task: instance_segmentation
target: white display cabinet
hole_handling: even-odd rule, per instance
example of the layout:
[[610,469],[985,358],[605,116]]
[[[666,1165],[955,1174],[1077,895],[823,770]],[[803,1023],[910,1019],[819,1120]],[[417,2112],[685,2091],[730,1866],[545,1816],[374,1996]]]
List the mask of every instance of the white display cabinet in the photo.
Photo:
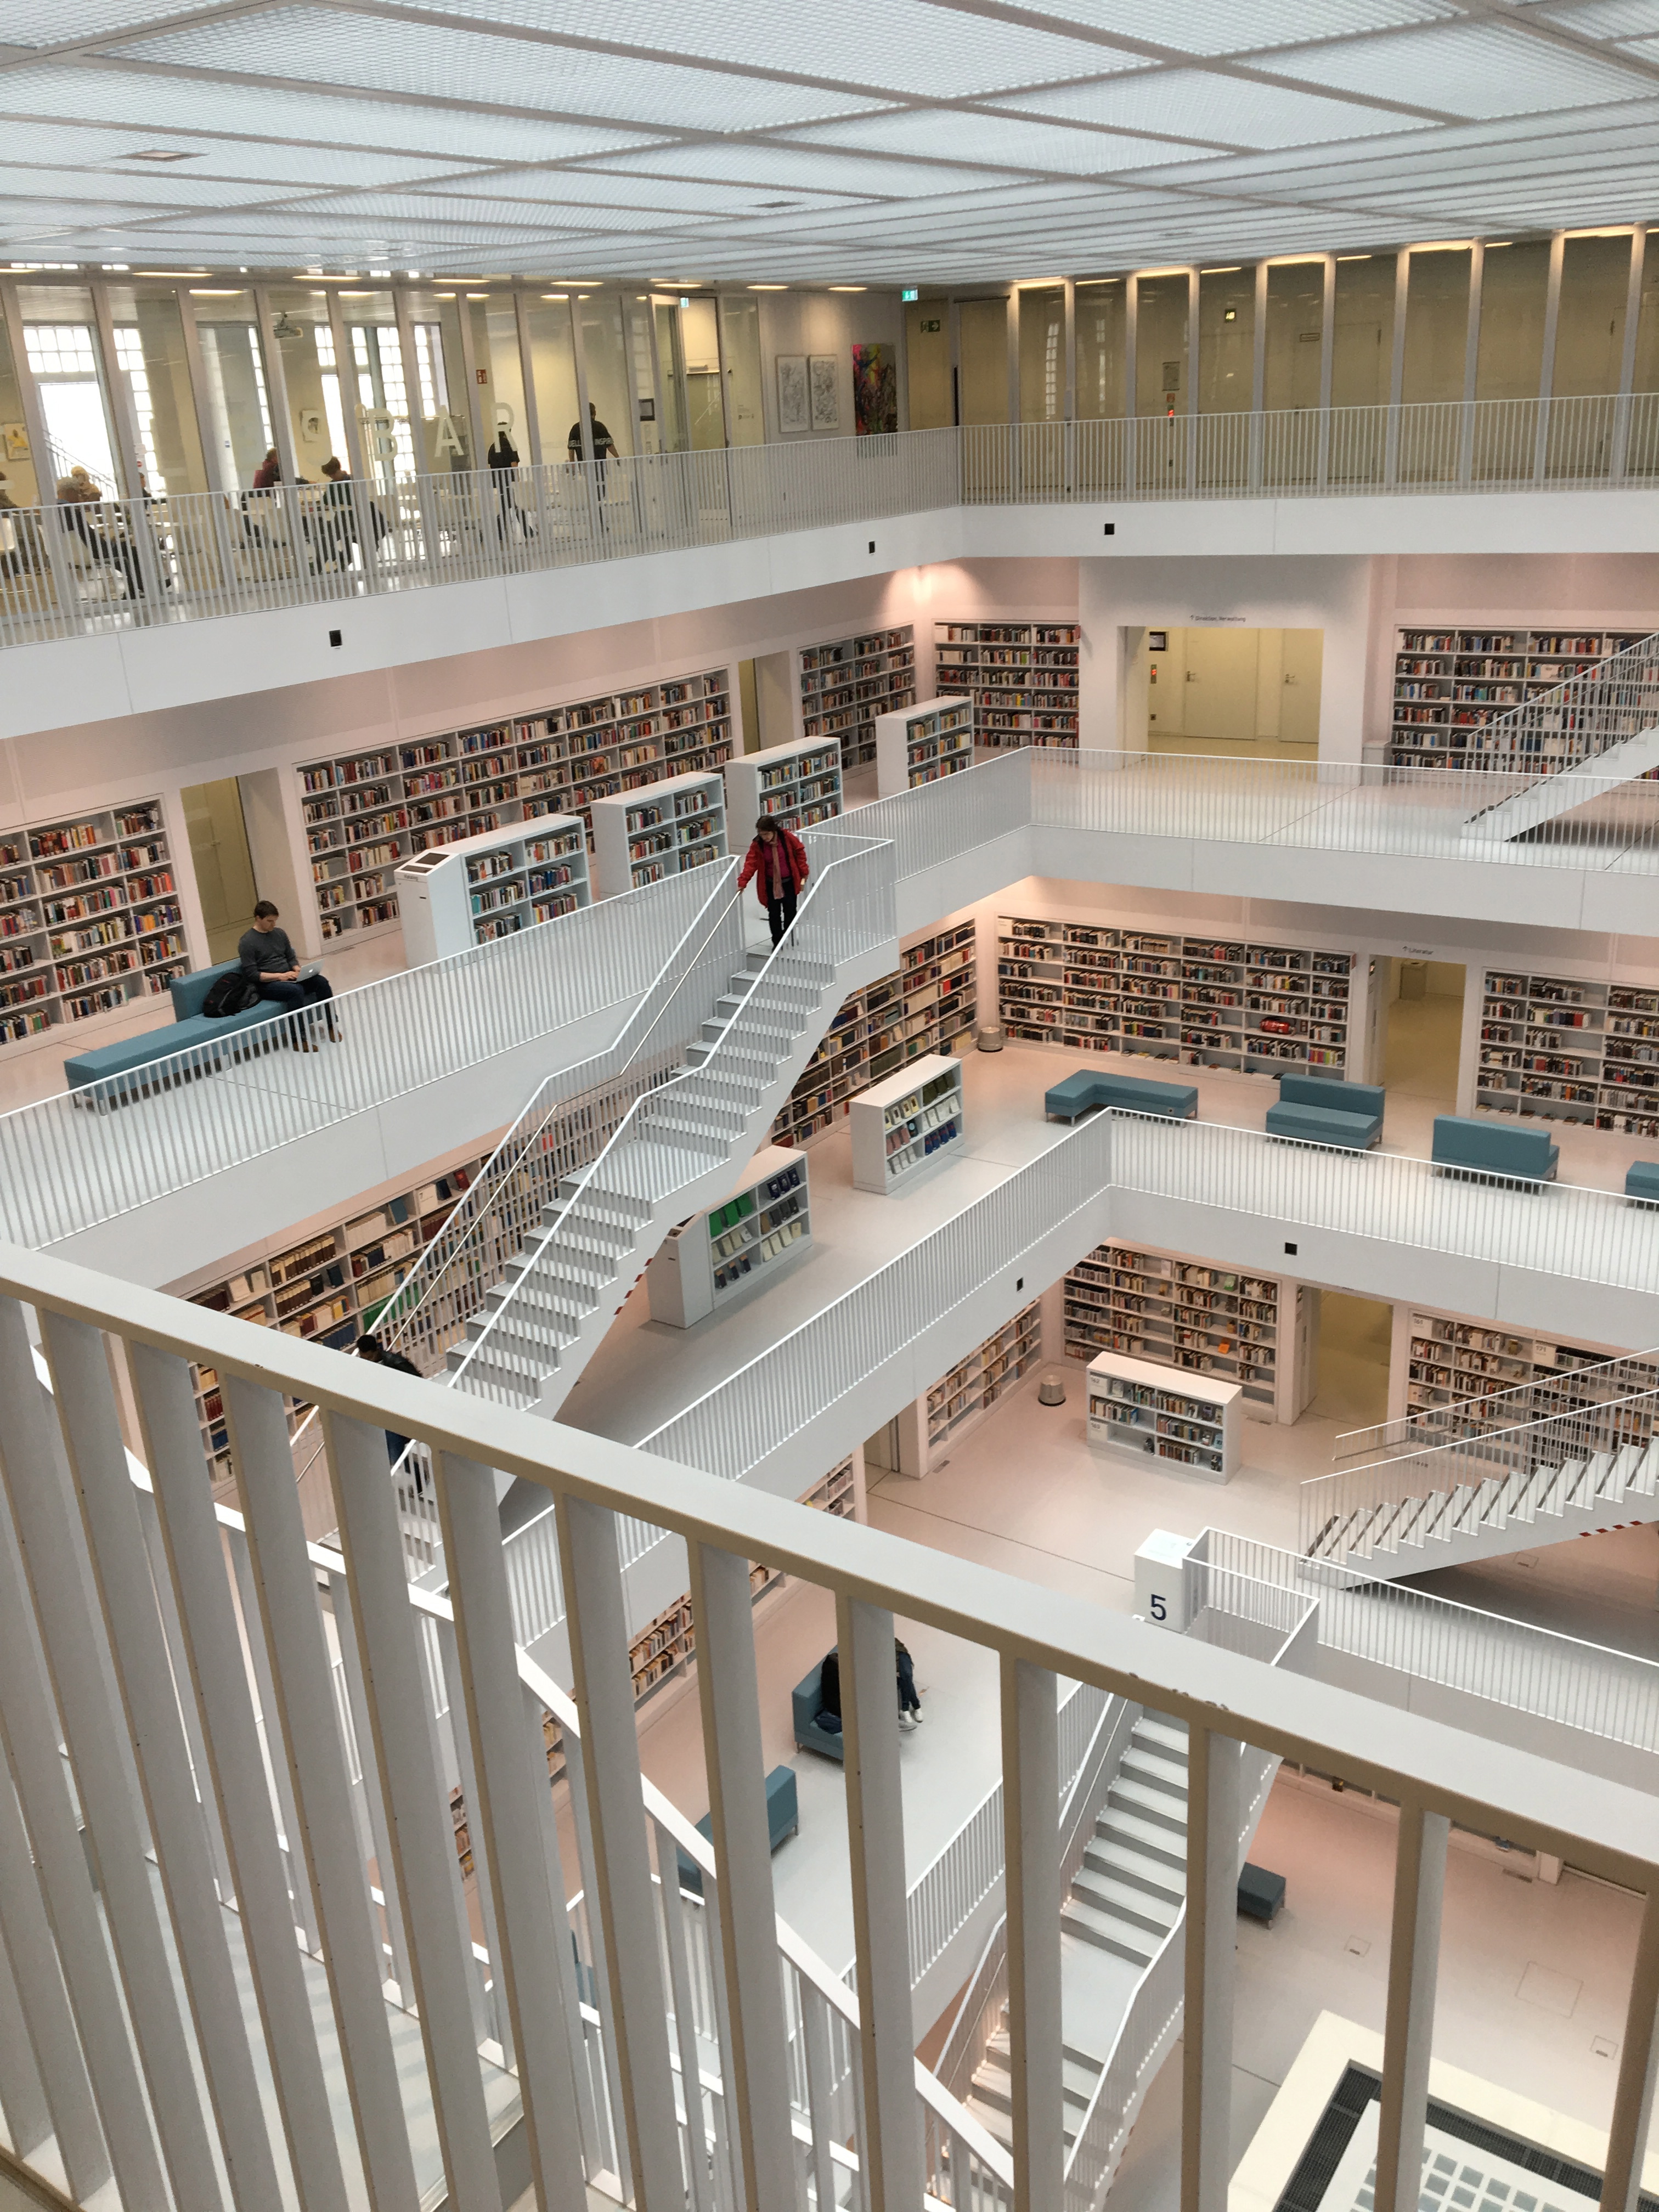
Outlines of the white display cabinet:
[[933,699],[899,712],[881,714],[875,721],[878,794],[884,798],[971,767],[973,757],[973,706],[969,697],[957,696]]
[[808,1176],[805,1153],[779,1146],[767,1146],[749,1164],[742,1186],[724,1203],[684,1223],[671,1232],[647,1266],[647,1285],[651,1318],[674,1327],[690,1328],[744,1291],[772,1280],[784,1264],[806,1252],[811,1242]]
[[840,815],[843,805],[841,752],[838,740],[820,738],[787,744],[732,759],[724,770],[728,817],[741,837],[758,817],[768,816],[796,832]]
[[409,964],[417,966],[485,944],[591,903],[585,826],[577,817],[545,817],[507,832],[485,832],[421,853],[396,870],[398,907]]
[[945,1158],[960,1155],[964,1126],[962,1061],[949,1055],[929,1055],[915,1061],[904,1071],[852,1099],[849,1112],[854,1186],[860,1189],[893,1195]]
[[725,856],[727,850],[726,789],[720,772],[684,774],[639,789],[594,800],[592,808],[595,875],[599,896],[608,897],[657,881]]
[[1183,1468],[1207,1480],[1225,1483],[1237,1470],[1240,1456],[1241,1390],[1239,1386],[1110,1352],[1094,1360],[1087,1368],[1089,1442]]

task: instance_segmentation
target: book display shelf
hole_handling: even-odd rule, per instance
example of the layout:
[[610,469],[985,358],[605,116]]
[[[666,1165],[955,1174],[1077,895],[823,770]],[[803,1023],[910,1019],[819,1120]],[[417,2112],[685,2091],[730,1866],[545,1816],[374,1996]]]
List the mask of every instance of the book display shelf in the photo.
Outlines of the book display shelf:
[[797,832],[841,815],[843,803],[841,751],[836,741],[816,738],[735,757],[724,770],[729,818],[740,841],[748,835],[751,823],[767,815]]
[[956,696],[937,698],[900,712],[881,714],[875,722],[878,793],[884,797],[923,786],[973,765],[974,711],[970,699]]
[[1119,1051],[1252,1073],[1305,1073],[1341,1079],[1348,1073],[1352,955],[1343,950],[1250,943],[1004,915],[999,921],[999,994],[1001,1021],[1010,1037],[1060,1044],[1071,1050]]
[[898,1194],[945,1157],[960,1155],[964,1127],[962,1061],[954,1056],[930,1054],[849,1101],[849,1116],[854,1187],[888,1196]]
[[1139,1456],[1147,1455],[1188,1468],[1206,1478],[1226,1483],[1237,1470],[1240,1457],[1239,1386],[1223,1382],[1195,1379],[1150,1362],[1109,1352],[1091,1362],[1087,1370],[1089,1442]]
[[853,1461],[850,1455],[842,1461],[802,1497],[799,1502],[836,1516],[852,1520],[857,1518],[855,1483]]
[[[430,1174],[308,1236],[290,1247],[189,1291],[191,1303],[345,1352],[374,1322],[423,1247],[437,1235],[480,1169],[487,1154]],[[227,1425],[216,1370],[202,1365],[192,1369],[198,1419],[214,1483],[229,1480],[231,1469]],[[291,1427],[305,1408],[290,1410]]]
[[[1629,1397],[1638,1386],[1631,1361],[1623,1360],[1620,1380],[1579,1374],[1613,1356],[1608,1350],[1493,1328],[1489,1322],[1415,1310],[1410,1315],[1410,1343],[1405,1398],[1407,1413],[1431,1411],[1531,1384],[1534,1401],[1528,1418],[1559,1412],[1581,1415],[1611,1397],[1617,1401],[1599,1436],[1585,1431],[1583,1449],[1606,1449],[1627,1441],[1649,1442],[1656,1426],[1652,1402]],[[1488,1413],[1476,1402],[1458,1418],[1472,1431],[1509,1425],[1517,1418],[1514,1411],[1493,1407]],[[1650,1370],[1650,1388],[1659,1388],[1659,1364]]]
[[[1561,624],[1547,627],[1402,629],[1398,634],[1388,762],[1392,765],[1509,769],[1559,768],[1579,757],[1581,747],[1570,709],[1564,710],[1559,729],[1514,733],[1486,726],[1595,666],[1598,661],[1634,646],[1655,627],[1650,623],[1642,629],[1584,630]],[[1628,735],[1653,726],[1652,703],[1631,698]],[[1607,709],[1598,710],[1599,743],[1606,737]]]
[[1034,1300],[929,1389],[927,1396],[927,1436],[930,1468],[934,1462],[934,1455],[983,1415],[1041,1359],[1041,1323],[1039,1303]]
[[975,1016],[975,928],[971,920],[933,933],[904,950],[899,969],[848,994],[773,1126],[774,1142],[799,1145],[830,1127],[854,1095],[921,1055],[966,1051],[971,1041]]
[[971,697],[977,741],[988,747],[1077,747],[1079,741],[1079,692],[1081,629],[1076,623],[941,622],[936,624],[936,677],[941,687],[951,686]]
[[801,648],[796,657],[795,676],[801,712],[800,734],[807,740],[832,738],[839,744],[842,772],[876,760],[875,720],[879,714],[907,707],[915,701],[914,628],[907,624]]
[[732,754],[729,672],[721,667],[628,691],[554,707],[479,727],[313,761],[298,768],[300,805],[323,939],[388,927],[398,919],[396,871],[400,863],[432,847],[552,815],[590,818],[592,802],[690,771],[719,771]]
[[89,811],[69,820],[0,830],[0,1048],[54,1028],[79,1024],[166,991],[169,981],[190,968],[183,923],[160,800],[149,798]]
[[1113,1244],[1101,1245],[1068,1273],[1064,1282],[1065,1351],[1070,1359],[1089,1364],[1103,1352],[1171,1366],[1239,1386],[1245,1413],[1265,1421],[1276,1418],[1280,1364],[1289,1316],[1282,1315],[1283,1289],[1278,1279],[1213,1266],[1209,1261]]
[[644,791],[596,799],[592,805],[594,871],[599,895],[607,897],[662,880],[722,857],[727,850],[726,796],[723,775],[715,770],[672,776]]
[[1659,992],[1640,987],[1495,969],[1485,974],[1476,1094],[1477,1106],[1488,1111],[1571,1121],[1646,1139],[1659,1139]]
[[647,1267],[647,1285],[651,1319],[683,1328],[693,1326],[743,1291],[774,1280],[783,1264],[805,1253],[812,1242],[806,1158],[799,1151],[768,1145],[750,1163],[742,1185],[726,1202],[680,1224],[665,1237]]
[[409,963],[420,965],[516,933],[592,902],[586,827],[577,817],[546,817],[512,836],[493,831],[431,848],[400,866],[396,873],[399,915]]

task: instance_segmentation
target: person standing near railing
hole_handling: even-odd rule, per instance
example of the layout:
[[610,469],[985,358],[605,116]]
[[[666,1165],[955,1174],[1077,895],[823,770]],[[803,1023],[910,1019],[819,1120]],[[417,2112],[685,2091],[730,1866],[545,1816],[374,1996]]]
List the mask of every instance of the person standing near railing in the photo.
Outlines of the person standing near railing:
[[798,895],[810,874],[810,865],[804,846],[793,831],[768,816],[757,821],[755,834],[736,884],[740,892],[752,878],[757,880],[757,896],[766,911],[774,948],[796,917]]
[[[353,1349],[356,1356],[390,1371],[419,1378],[420,1371],[404,1354],[385,1346],[373,1332],[366,1332],[359,1336]],[[395,1468],[410,1448],[410,1439],[399,1432],[385,1431],[389,1467]],[[410,1464],[417,1495],[424,1490],[424,1471],[418,1455],[411,1454]]]

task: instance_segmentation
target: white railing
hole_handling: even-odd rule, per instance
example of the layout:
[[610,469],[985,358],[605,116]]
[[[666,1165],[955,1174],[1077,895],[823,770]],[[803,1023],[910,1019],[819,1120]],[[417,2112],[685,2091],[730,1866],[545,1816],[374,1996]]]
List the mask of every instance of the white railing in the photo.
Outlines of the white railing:
[[1463,732],[1468,766],[1475,768],[1503,763],[1529,770],[1534,777],[1577,765],[1659,726],[1659,640],[1650,635],[1623,651],[1601,659],[1594,668]]
[[[1332,1457],[1338,1470],[1370,1461],[1429,1449],[1486,1429],[1513,1428],[1564,1410],[1563,1397],[1577,1407],[1659,1389],[1659,1349],[1556,1369],[1504,1389],[1474,1394],[1443,1406],[1427,1407],[1403,1416],[1338,1434]],[[1449,1340],[1444,1347],[1449,1354],[1456,1348]]]
[[1650,484],[1659,475],[1659,394],[1524,401],[1490,401],[962,428],[399,479],[392,487],[285,485],[235,495],[184,494],[74,509],[49,507],[13,514],[10,563],[0,583],[0,645],[298,605],[330,605],[369,594],[520,574],[963,506],[1511,491]]
[[86,1086],[0,1115],[0,1231],[20,1244],[47,1245],[446,1078],[483,1067],[492,1059],[647,993],[700,912],[725,891],[726,870],[695,871],[551,920],[490,944],[339,994],[330,1007],[337,1043],[316,1023],[319,1049],[294,1073],[272,1081],[264,1058],[288,1048],[295,1017],[279,1014]]
[[[40,1966],[0,1979],[9,2148],[88,2202],[112,2179],[125,2203],[280,2204],[284,2160],[303,2202],[339,2205],[356,2164],[374,2201],[412,2205],[439,2188],[471,2212],[501,2212],[495,2144],[516,2130],[540,2202],[578,2206],[586,2187],[702,2212],[848,2200],[922,2212],[924,2180],[957,2212],[1037,2201],[1058,2151],[1059,2067],[1023,2058],[1059,2045],[1051,1866],[1060,1775],[1053,1725],[1030,1726],[1063,1676],[1183,1721],[1196,1759],[1238,1753],[1246,1792],[1285,1755],[1647,1893],[1659,1891],[1650,1800],[1490,1742],[1476,1761],[1445,1729],[1239,1656],[1223,1638],[1175,1638],[1078,1599],[268,1332],[13,1247],[0,1250],[0,1640],[8,1802],[21,1818],[0,1839],[0,1904],[8,1953]],[[1032,2097],[1010,2159],[915,2065],[906,1962],[901,1757],[890,1660],[896,1613],[988,1650],[1008,1686],[999,1724],[1029,1794],[1006,1865],[1031,1869],[1007,1963],[1013,2075]],[[863,1930],[856,2000],[777,1928],[771,1890],[749,1561],[761,1558],[835,1598],[848,1721],[849,1874]],[[690,1545],[714,1850],[641,1784],[617,1539],[621,1516],[671,1529]],[[576,1717],[513,1647],[491,1470],[547,1488],[571,1543]],[[417,1438],[432,1465],[451,1586],[444,1601],[407,1585],[381,1439],[388,1427]],[[1627,2201],[1645,2101],[1659,1930],[1647,1913],[1607,2153],[1609,2211]],[[342,1546],[308,1545],[300,1523],[283,1407],[293,1397],[322,1407]],[[1100,2172],[1164,2027],[1142,2005],[1082,2139]],[[1183,2139],[1203,2145],[1202,2198],[1226,2185],[1224,2051],[1188,2070]],[[191,1382],[192,1363],[217,1370],[236,1456],[240,1510],[214,1509]],[[674,1856],[681,1849],[703,1872],[702,1936],[688,1935]],[[155,1479],[147,1503],[122,1444],[124,1406]],[[568,1911],[562,1832],[581,1865],[580,1909]],[[1231,1844],[1231,1812],[1206,1844],[1209,1863]],[[1207,2009],[1185,2024],[1201,2045],[1218,2028]],[[356,2147],[333,2121],[342,2089]],[[1203,1942],[1206,1893],[1188,1907]]]

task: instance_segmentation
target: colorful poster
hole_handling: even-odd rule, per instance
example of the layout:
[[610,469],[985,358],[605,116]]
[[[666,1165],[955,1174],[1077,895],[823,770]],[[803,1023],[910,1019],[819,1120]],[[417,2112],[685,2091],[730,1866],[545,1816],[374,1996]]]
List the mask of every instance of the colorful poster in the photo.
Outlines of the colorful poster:
[[892,348],[884,344],[856,344],[852,348],[855,428],[858,435],[892,433],[897,429],[897,401],[896,367]]

